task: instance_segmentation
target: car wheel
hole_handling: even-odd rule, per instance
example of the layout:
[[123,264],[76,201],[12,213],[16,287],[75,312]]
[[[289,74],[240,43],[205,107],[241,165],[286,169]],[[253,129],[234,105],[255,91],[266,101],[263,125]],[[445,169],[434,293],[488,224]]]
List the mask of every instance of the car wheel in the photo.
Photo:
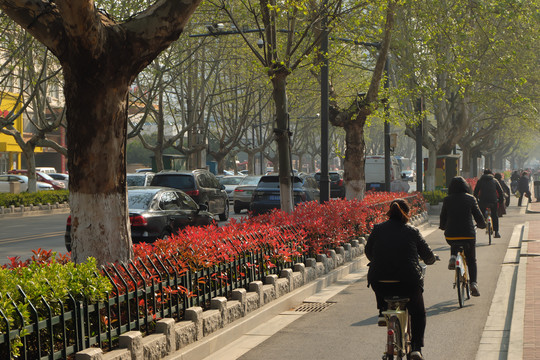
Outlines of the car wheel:
[[171,236],[171,232],[167,231],[169,230],[164,230],[160,236],[159,235],[159,239],[166,240],[168,240]]
[[220,214],[219,215],[219,219],[222,221],[227,221],[229,216],[229,205],[228,200],[225,204],[225,208],[224,213]]
[[234,208],[234,212],[235,214],[239,214],[241,213],[242,207],[236,202],[235,201]]

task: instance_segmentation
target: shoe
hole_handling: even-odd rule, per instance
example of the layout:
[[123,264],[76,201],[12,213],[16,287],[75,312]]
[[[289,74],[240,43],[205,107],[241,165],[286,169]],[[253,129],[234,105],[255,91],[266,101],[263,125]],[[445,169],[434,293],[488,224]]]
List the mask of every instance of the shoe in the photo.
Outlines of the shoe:
[[385,327],[387,325],[386,320],[387,319],[383,316],[379,316],[378,319],[378,326],[383,327]]
[[496,232],[494,236],[494,238],[501,238],[501,236],[499,232]]
[[480,296],[480,295],[477,283],[476,282],[472,282],[470,285],[471,295],[476,297]]
[[422,360],[424,359],[420,351],[413,351],[410,356],[410,359],[413,360]]
[[456,262],[456,256],[454,255],[452,255],[449,260],[448,267],[449,270],[455,270]]

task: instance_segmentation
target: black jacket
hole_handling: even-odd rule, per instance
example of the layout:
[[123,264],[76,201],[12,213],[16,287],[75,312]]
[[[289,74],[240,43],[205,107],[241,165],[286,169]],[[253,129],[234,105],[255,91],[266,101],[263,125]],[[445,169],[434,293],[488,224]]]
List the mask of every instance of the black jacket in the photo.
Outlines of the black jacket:
[[422,271],[419,262],[419,255],[427,265],[435,263],[435,256],[427,243],[418,230],[414,227],[400,222],[396,220],[388,220],[388,221],[375,225],[368,239],[365,249],[366,256],[370,261],[368,273],[368,285],[379,280],[397,280],[411,285],[418,285],[423,286],[423,280]]
[[519,179],[518,187],[518,191],[521,193],[526,193],[528,190],[529,192],[529,178],[526,176],[521,176]]
[[439,227],[445,231],[444,233],[446,237],[476,237],[476,233],[473,221],[473,217],[479,228],[485,228],[486,226],[485,220],[475,198],[471,195],[467,193],[455,193],[444,198],[440,216],[440,223]]
[[478,181],[475,187],[474,191],[474,195],[480,203],[485,204],[495,204],[498,202],[504,202],[504,194],[500,184],[495,178],[492,174],[484,174]]

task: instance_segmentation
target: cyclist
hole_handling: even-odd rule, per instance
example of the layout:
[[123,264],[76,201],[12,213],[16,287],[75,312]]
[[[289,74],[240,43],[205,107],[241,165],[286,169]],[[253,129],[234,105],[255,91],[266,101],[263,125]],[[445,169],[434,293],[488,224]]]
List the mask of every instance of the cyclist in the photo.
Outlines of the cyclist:
[[486,208],[490,208],[493,222],[493,229],[495,233],[494,238],[500,238],[499,228],[498,207],[498,203],[503,204],[505,199],[503,190],[499,182],[495,178],[491,170],[485,168],[484,173],[478,181],[474,190],[474,195],[478,200],[478,204],[483,212]]
[[[411,359],[423,359],[421,352],[426,324],[426,314],[423,297],[423,274],[419,262],[419,256],[427,265],[432,264],[436,261],[436,257],[418,229],[408,224],[409,216],[409,207],[404,199],[396,199],[391,202],[387,221],[375,225],[368,239],[365,249],[366,256],[370,261],[368,273],[368,285],[374,290],[379,311],[379,326],[386,326],[382,311],[387,310],[387,304],[383,299],[388,296],[399,295],[410,299],[407,305],[411,318],[412,348]],[[398,280],[398,282],[380,282],[384,280]]]
[[475,245],[476,243],[476,233],[473,221],[473,217],[479,228],[486,228],[485,220],[474,196],[471,195],[471,188],[463,177],[457,176],[452,178],[448,188],[448,195],[444,198],[440,216],[440,223],[439,228],[443,230],[446,238],[447,243],[451,246],[451,255],[448,266],[449,270],[455,270],[455,265],[458,246],[463,246],[469,270],[471,293],[474,296],[480,296],[477,281],[477,269]]

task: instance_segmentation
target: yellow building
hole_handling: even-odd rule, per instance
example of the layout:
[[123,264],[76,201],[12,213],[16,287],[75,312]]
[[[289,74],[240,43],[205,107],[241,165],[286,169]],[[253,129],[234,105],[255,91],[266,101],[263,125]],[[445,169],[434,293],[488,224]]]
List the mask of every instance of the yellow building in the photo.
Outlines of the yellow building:
[[[0,174],[12,169],[21,167],[21,157],[22,151],[15,140],[13,136],[5,134],[0,132]],[[12,112],[17,113],[22,109],[22,102],[17,102],[18,94],[6,92],[0,92],[0,123]],[[22,134],[24,133],[23,117],[21,113],[15,120],[13,124],[14,128]],[[42,152],[41,148],[36,148],[35,152]]]

